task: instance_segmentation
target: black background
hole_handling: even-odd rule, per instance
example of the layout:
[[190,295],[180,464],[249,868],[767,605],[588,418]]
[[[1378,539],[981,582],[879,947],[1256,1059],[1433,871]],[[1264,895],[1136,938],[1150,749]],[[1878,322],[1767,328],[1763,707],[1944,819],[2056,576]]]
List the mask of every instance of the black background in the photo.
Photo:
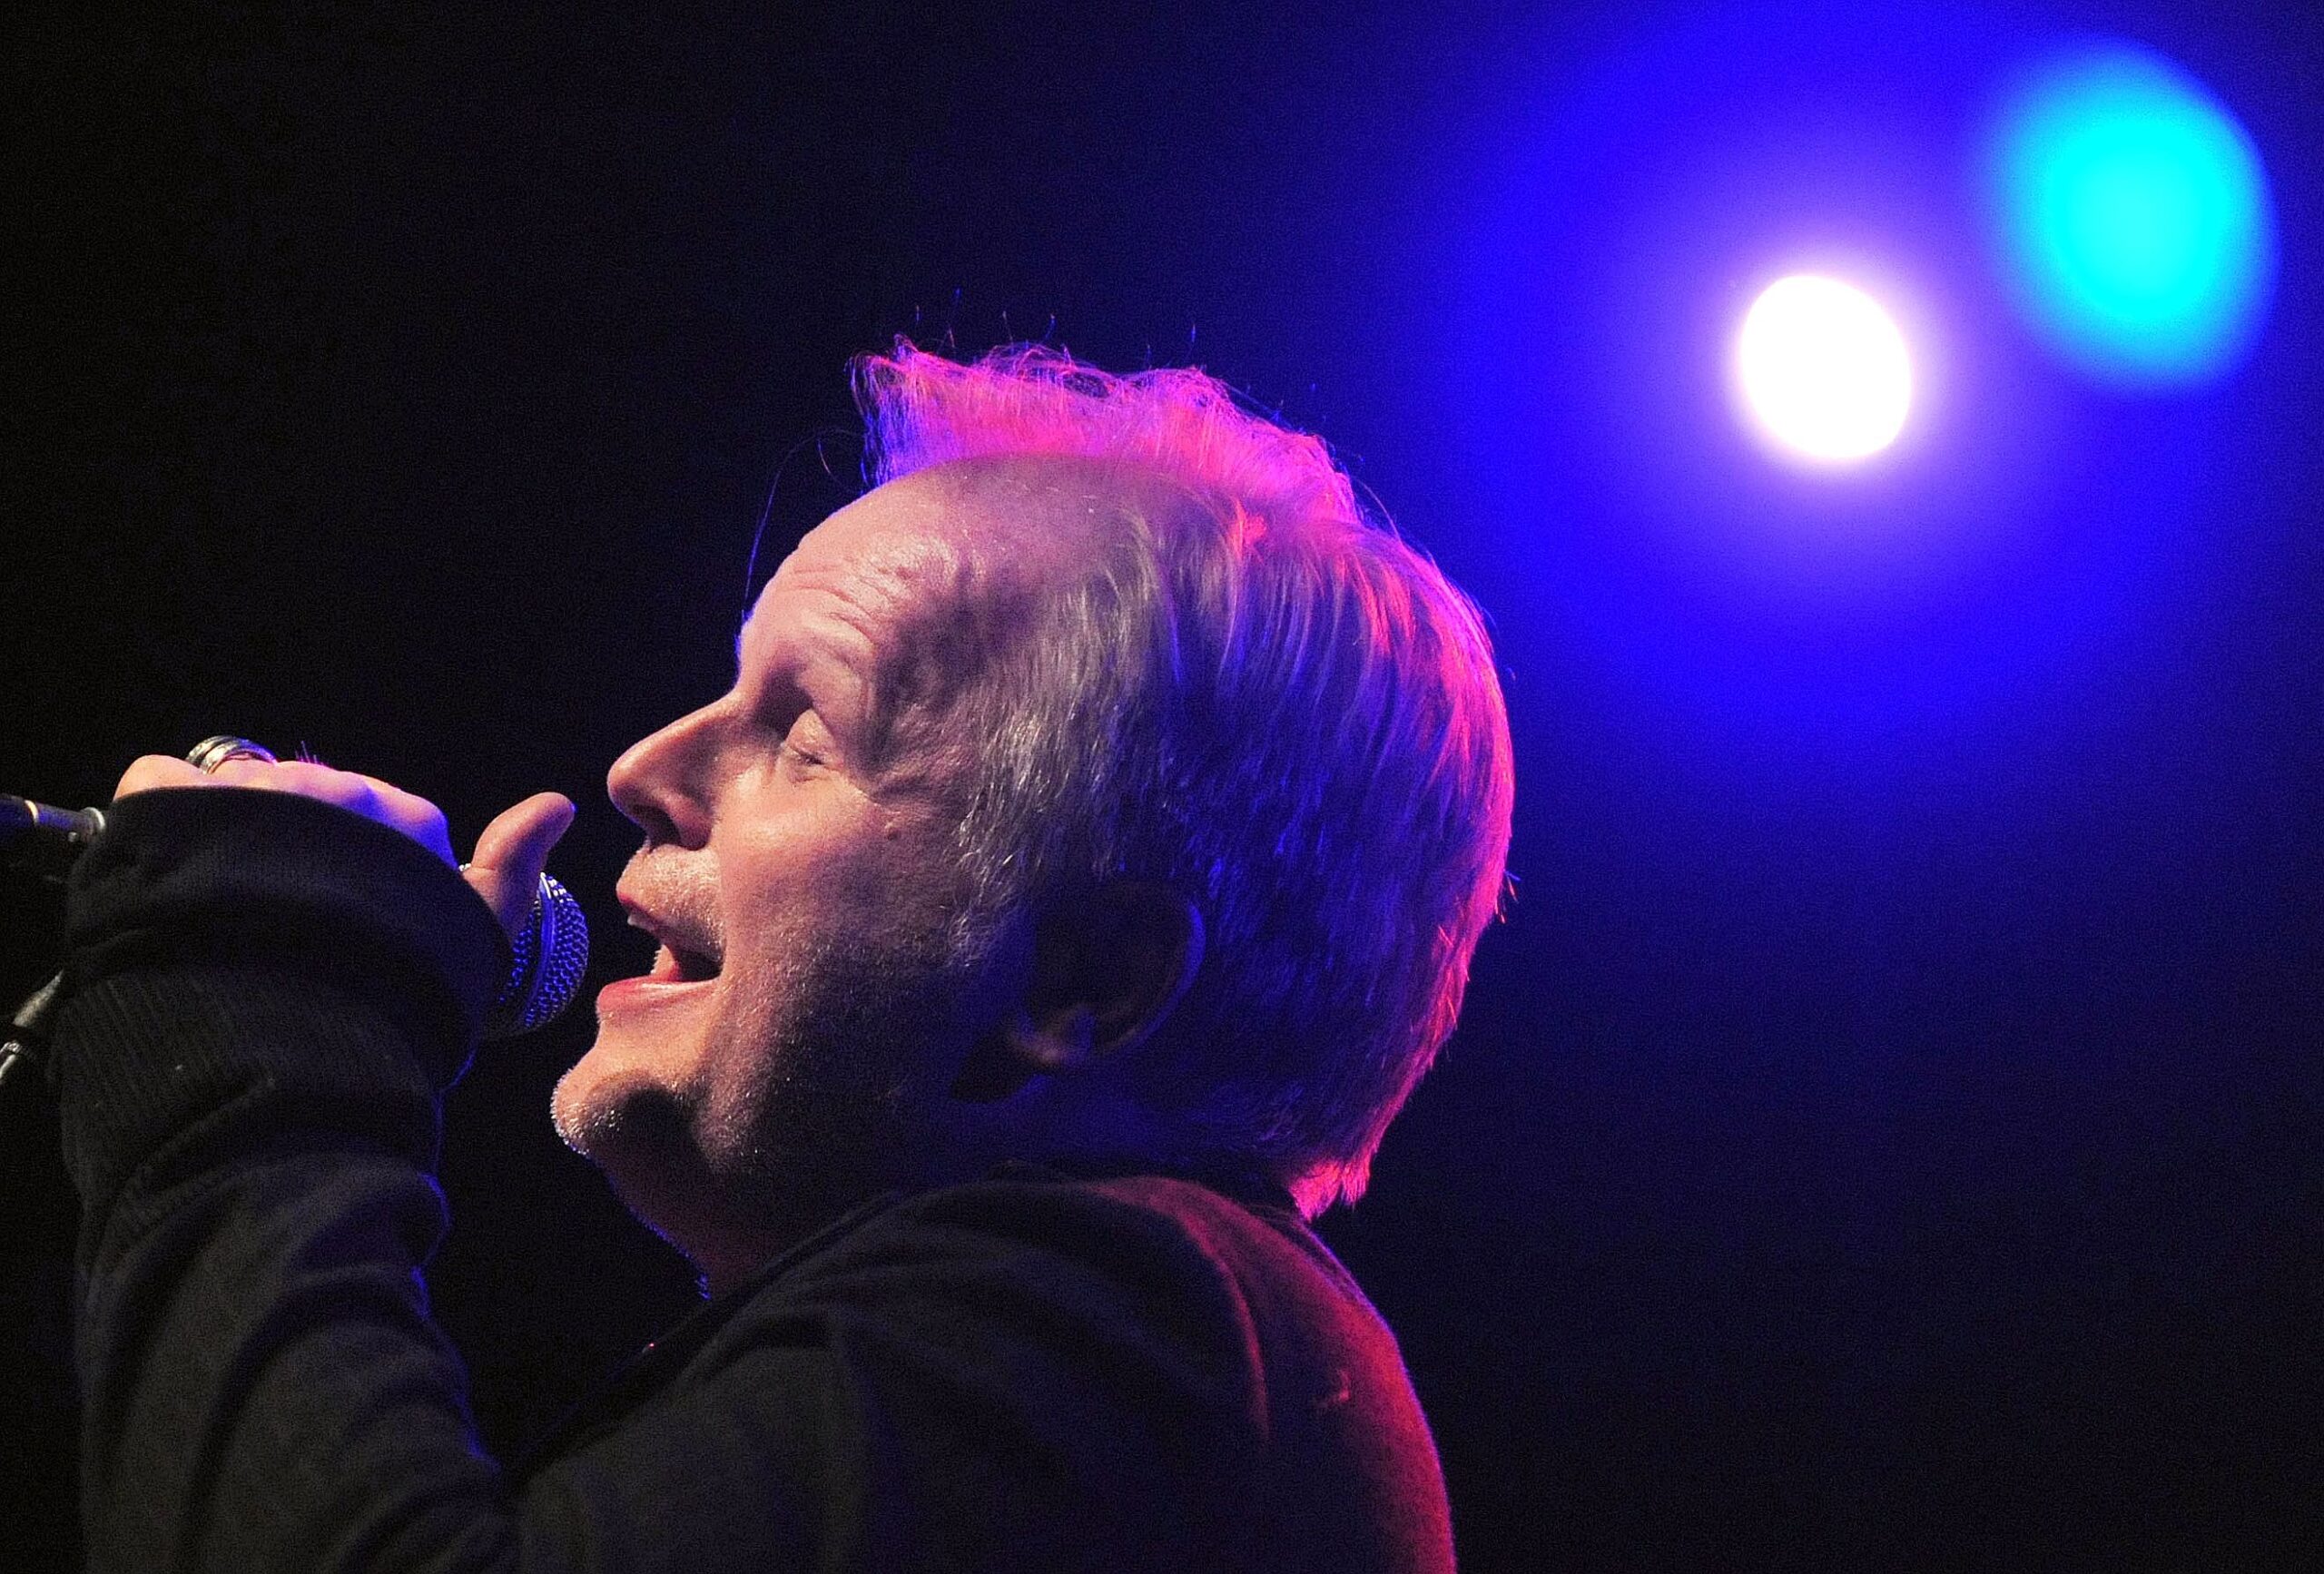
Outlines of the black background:
[[[2112,8],[2085,20],[2152,29],[2258,93],[2285,227],[2285,294],[2259,401],[2269,431],[2232,487],[2240,543],[2167,668],[2118,673],[2153,703],[2055,718],[2024,782],[1989,750],[1791,749],[1734,792],[1669,732],[1634,725],[1492,567],[1490,542],[1452,528],[1462,490],[1393,347],[1433,327],[1387,290],[1379,225],[1423,222],[1426,192],[1376,200],[1433,111],[1519,40],[1549,64],[1620,30],[1623,13],[1300,6],[1129,14],[986,5],[945,20],[883,8],[697,14],[337,5],[14,16],[0,83],[9,184],[0,543],[0,784],[56,802],[102,802],[128,759],[231,729],[391,777],[439,801],[466,837],[507,801],[553,785],[586,805],[558,864],[603,930],[593,983],[635,969],[609,891],[634,839],[598,786],[622,746],[724,684],[754,526],[773,485],[770,555],[849,493],[856,461],[842,363],[901,332],[964,349],[1046,335],[1105,365],[1198,361],[1333,442],[1499,621],[1521,746],[1518,904],[1482,951],[1467,1022],[1384,1152],[1372,1197],[1326,1229],[1400,1333],[1441,1444],[1470,1569],[2324,1567],[2319,1434],[2319,669],[2317,457],[2311,295],[2318,25],[2260,9]],[[586,1016],[486,1055],[452,1101],[446,1177],[458,1224],[431,1279],[442,1316],[469,1353],[487,1441],[511,1448],[689,1302],[690,1278],[548,1132],[547,1088],[586,1041]],[[65,1332],[71,1216],[43,1113],[20,1087],[6,1097],[5,1419],[16,1510],[0,1518],[0,1563],[44,1567],[71,1520]],[[54,900],[12,880],[2,982],[20,993],[52,955]]]

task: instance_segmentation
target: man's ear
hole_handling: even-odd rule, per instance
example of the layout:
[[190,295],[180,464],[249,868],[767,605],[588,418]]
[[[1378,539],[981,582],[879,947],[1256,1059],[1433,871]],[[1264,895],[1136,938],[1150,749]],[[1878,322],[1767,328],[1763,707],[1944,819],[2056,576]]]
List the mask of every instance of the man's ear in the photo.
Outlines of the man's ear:
[[1000,1028],[971,1053],[953,1096],[980,1101],[1009,1097],[1035,1076],[1069,1074],[1092,1068],[1146,1040],[1180,999],[1200,968],[1206,936],[1199,913],[1189,900],[1167,886],[1148,880],[1118,879],[1052,907],[1033,923],[1031,959],[1024,995]]

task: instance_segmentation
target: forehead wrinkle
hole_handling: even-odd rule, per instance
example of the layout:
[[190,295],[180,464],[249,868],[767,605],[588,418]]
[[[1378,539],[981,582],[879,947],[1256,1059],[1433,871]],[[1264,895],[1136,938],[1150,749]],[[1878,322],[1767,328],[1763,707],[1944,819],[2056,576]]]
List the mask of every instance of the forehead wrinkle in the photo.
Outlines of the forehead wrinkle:
[[745,610],[735,637],[735,657],[739,666],[750,631],[771,599],[794,590],[819,591],[837,597],[868,618],[884,611],[861,591],[876,585],[899,592],[881,599],[892,603],[908,594],[911,566],[890,561],[898,555],[891,551],[876,550],[837,561],[824,562],[842,549],[828,545],[832,526],[850,513],[843,508],[809,535],[782,561],[753,605]]
[[844,669],[862,700],[861,712],[849,720],[858,761],[887,787],[922,774],[910,766],[935,741],[922,723],[939,721],[960,681],[970,675],[974,659],[956,632],[971,615],[982,573],[978,556],[940,529],[879,529],[867,539],[853,539],[844,521],[837,531],[808,541],[781,566],[737,638],[738,670],[751,655],[751,628],[783,644],[761,658],[806,672],[825,660]]
[[[753,612],[774,614],[845,662],[865,701],[856,742],[859,760],[882,789],[935,784],[967,745],[955,717],[960,703],[1001,652],[1035,625],[1039,601],[1057,592],[1125,504],[1135,510],[1142,478],[1118,467],[1043,460],[962,461],[890,482],[833,514],[781,563]],[[812,637],[814,625],[849,631],[842,642]],[[737,637],[738,659],[745,652],[753,616]]]
[[882,565],[878,578],[893,592],[887,599],[884,639],[874,642],[876,666],[872,675],[875,732],[882,750],[901,743],[912,753],[923,753],[939,742],[943,723],[960,693],[978,679],[990,654],[987,611],[993,599],[993,576],[980,554],[946,538],[921,538],[892,562]]
[[[764,657],[767,666],[810,678],[817,667],[837,666],[867,693],[875,688],[878,649],[875,612],[850,592],[844,582],[821,583],[812,570],[796,576],[779,592],[780,603],[763,638],[782,642]],[[737,640],[738,683],[749,675],[746,666],[750,623]],[[782,639],[786,628],[795,637]]]

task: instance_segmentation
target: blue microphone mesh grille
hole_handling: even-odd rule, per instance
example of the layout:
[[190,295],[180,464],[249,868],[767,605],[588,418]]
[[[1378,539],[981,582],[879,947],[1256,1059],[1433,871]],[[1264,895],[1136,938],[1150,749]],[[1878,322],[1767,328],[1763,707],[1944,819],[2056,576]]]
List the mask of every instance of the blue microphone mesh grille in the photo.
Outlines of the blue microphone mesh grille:
[[490,1038],[524,1033],[542,1026],[562,1012],[576,994],[588,963],[587,925],[577,901],[560,882],[544,873],[527,923],[513,942],[515,956],[509,979],[482,1025],[482,1036]]

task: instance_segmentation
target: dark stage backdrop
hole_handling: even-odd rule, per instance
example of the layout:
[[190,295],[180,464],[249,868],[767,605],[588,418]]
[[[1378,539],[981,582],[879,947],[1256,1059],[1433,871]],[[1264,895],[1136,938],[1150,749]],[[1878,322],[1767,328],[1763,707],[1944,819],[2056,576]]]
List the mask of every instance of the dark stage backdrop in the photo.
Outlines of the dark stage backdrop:
[[[1384,1150],[1371,1198],[1325,1228],[1399,1332],[1437,1430],[1470,1570],[2324,1568],[2319,1058],[2319,657],[2314,286],[2323,34],[2290,11],[2099,6],[2080,20],[2149,32],[2241,84],[2278,183],[2287,259],[2273,339],[2252,372],[2246,457],[2218,494],[2235,531],[2168,646],[2026,691],[2019,722],[1899,720],[1883,732],[1684,725],[1625,694],[1561,617],[1573,589],[1532,582],[1456,428],[1505,369],[1432,386],[1410,371],[1449,323],[1427,247],[1467,222],[1432,137],[1522,54],[1548,75],[1633,25],[1622,8],[783,8],[665,18],[644,7],[426,7],[380,4],[14,13],[0,65],[9,267],[0,467],[0,786],[63,802],[102,802],[128,759],[231,729],[390,777],[443,803],[462,838],[514,797],[549,785],[585,805],[558,863],[601,931],[593,986],[639,964],[609,893],[634,837],[602,800],[603,769],[626,743],[724,686],[754,526],[773,487],[765,569],[853,480],[844,360],[901,332],[968,349],[1045,337],[1109,366],[1198,361],[1329,440],[1495,617],[1520,739],[1519,901],[1482,952],[1467,1021]],[[549,1133],[547,1090],[586,1041],[587,1016],[484,1055],[452,1102],[445,1180],[458,1220],[432,1290],[473,1365],[477,1420],[495,1449],[514,1447],[688,1303],[689,1277]],[[44,1111],[16,1090],[5,1100],[0,1448],[19,1507],[0,1515],[0,1567],[46,1568],[70,1531],[69,1206]],[[55,943],[54,901],[11,880],[0,978],[13,995],[41,977]]]

